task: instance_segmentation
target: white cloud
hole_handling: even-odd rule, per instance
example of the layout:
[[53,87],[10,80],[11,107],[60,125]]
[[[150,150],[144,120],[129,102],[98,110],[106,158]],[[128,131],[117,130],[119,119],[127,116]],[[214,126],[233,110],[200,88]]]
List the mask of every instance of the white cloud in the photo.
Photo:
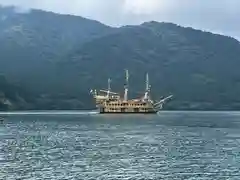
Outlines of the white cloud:
[[141,15],[142,14],[151,14],[155,13],[159,11],[164,7],[160,6],[163,5],[164,1],[154,0],[125,0],[124,3],[124,10],[129,13],[137,14]]

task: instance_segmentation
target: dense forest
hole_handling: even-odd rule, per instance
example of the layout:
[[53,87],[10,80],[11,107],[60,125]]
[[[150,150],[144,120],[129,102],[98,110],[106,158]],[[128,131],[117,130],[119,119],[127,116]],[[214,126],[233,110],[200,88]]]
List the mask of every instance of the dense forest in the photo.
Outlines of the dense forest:
[[123,91],[124,77],[124,69],[129,69],[130,75],[130,95],[135,97],[142,95],[144,88],[144,74],[149,72],[153,98],[157,100],[172,93],[174,97],[165,107],[166,109],[185,110],[240,110],[240,72],[238,68],[240,64],[240,42],[233,38],[184,27],[171,23],[147,22],[140,25],[115,28],[110,27],[95,21],[76,16],[62,15],[36,10],[26,13],[16,13],[13,7],[0,8],[0,75],[0,110],[45,109],[87,109],[94,108],[94,103],[89,93],[90,88],[107,88],[107,78],[111,76],[114,91]]

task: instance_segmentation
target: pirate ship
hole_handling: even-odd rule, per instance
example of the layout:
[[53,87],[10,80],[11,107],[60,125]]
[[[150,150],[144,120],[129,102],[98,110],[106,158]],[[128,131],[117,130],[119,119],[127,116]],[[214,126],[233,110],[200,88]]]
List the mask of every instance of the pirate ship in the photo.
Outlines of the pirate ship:
[[126,82],[124,86],[124,95],[122,98],[119,93],[113,92],[111,90],[111,79],[108,79],[108,89],[106,90],[92,90],[90,91],[93,96],[95,100],[97,109],[98,109],[99,113],[130,113],[145,114],[149,114],[147,113],[153,114],[158,112],[163,109],[163,104],[173,96],[171,95],[162,99],[158,101],[153,101],[150,96],[150,93],[151,87],[149,83],[149,76],[147,72],[146,77],[146,87],[144,95],[142,97],[135,99],[129,99],[128,97],[129,85],[129,75],[128,70],[125,70],[125,78]]

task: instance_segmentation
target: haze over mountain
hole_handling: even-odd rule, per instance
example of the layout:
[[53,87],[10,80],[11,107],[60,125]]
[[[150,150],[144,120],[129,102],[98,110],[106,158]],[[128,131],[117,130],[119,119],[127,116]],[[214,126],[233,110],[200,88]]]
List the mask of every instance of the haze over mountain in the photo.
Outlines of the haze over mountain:
[[0,30],[0,41],[2,42],[0,45],[0,57],[1,59],[0,66],[4,67],[5,72],[14,73],[13,67],[12,65],[18,66],[18,71],[26,71],[27,67],[34,68],[40,68],[42,61],[47,61],[44,63],[51,63],[55,59],[66,53],[76,46],[78,46],[90,40],[108,32],[110,28],[98,22],[79,17],[69,16],[62,16],[52,13],[45,13],[41,11],[35,10],[28,14],[24,13],[16,13],[14,7],[2,8],[0,10],[1,23]]
[[[165,108],[170,109],[240,109],[240,71],[238,70],[240,53],[240,43],[235,39],[228,37],[183,27],[170,23],[160,23],[153,21],[133,26],[126,26],[119,28],[113,28],[95,21],[76,16],[62,15],[36,10],[26,13],[16,13],[13,8],[0,8],[0,71],[6,78],[0,87],[1,96],[4,101],[9,100],[8,105],[1,105],[1,109],[67,109],[94,108],[94,103],[88,91],[92,88],[106,88],[108,76],[113,79],[113,90],[122,92],[123,84],[124,69],[128,68],[130,72],[130,89],[131,95],[140,96],[144,89],[144,76],[146,72],[150,72],[150,80],[152,85],[153,97],[157,99],[164,95],[174,94],[174,99]],[[12,89],[10,94],[6,92],[6,87]]]
[[180,0],[67,0],[63,1],[55,0],[0,0],[0,5],[14,5],[18,7],[16,11],[25,12],[29,12],[31,8],[33,8],[50,11],[63,14],[70,14],[90,18],[112,26],[133,25],[137,25],[147,21],[170,22],[184,26],[188,26],[199,29],[219,33],[240,39],[240,26],[239,22],[240,12],[240,0],[234,0]]

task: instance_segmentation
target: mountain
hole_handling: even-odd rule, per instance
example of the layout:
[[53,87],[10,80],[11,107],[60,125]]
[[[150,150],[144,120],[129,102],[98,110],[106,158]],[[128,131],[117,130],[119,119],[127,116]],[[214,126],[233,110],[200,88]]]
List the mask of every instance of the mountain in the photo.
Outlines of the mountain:
[[[20,12],[14,7],[0,7],[0,73],[5,75],[10,83],[17,84],[35,95],[35,101],[32,105],[33,109],[49,109],[68,108],[66,109],[84,108],[83,103],[70,93],[66,95],[57,92],[57,85],[52,88],[52,84],[57,83],[59,78],[55,76],[56,62],[65,54],[78,47],[91,40],[111,33],[116,28],[109,27],[96,21],[70,15],[61,15],[50,12],[47,12],[39,10],[32,10],[29,12],[24,13]],[[17,108],[18,104],[13,106]]]
[[92,88],[107,88],[107,77],[112,77],[113,91],[123,91],[124,77],[124,68],[130,69],[130,93],[133,97],[142,95],[144,88],[144,74],[149,71],[153,98],[158,99],[171,93],[175,96],[165,108],[170,109],[205,110],[240,109],[240,71],[238,70],[240,53],[240,42],[232,38],[190,28],[186,28],[170,23],[147,22],[136,26],[126,26],[119,28],[112,28],[95,21],[74,16],[56,14],[49,12],[34,10],[28,13],[17,13],[14,8],[0,8],[0,73],[3,73],[12,84],[18,83],[18,88],[12,88],[16,91],[27,92],[33,98],[27,99],[26,93],[22,93],[20,97],[26,101],[25,105],[16,99],[14,109],[71,109],[94,108],[94,103],[88,91]]
[[240,64],[240,43],[236,40],[232,38],[192,29],[193,28],[185,28],[169,23],[148,22],[144,23],[139,26],[129,26],[120,28],[116,33],[95,39],[93,41],[86,43],[63,61],[61,62],[62,66],[62,77],[79,77],[81,72],[83,77],[80,84],[84,84],[87,88],[103,86],[107,77],[112,77],[115,89],[119,89],[123,82],[123,69],[128,68],[131,73],[131,85],[133,93],[143,90],[144,86],[143,76],[145,72],[149,72],[153,89],[153,93],[156,98],[163,95],[173,94],[175,98],[168,106],[168,108],[175,109],[240,109],[240,72],[238,67]]
[[28,13],[20,13],[13,7],[0,7],[0,24],[1,22],[0,31],[0,71],[8,74],[12,76],[25,79],[31,74],[37,78],[37,77],[42,75],[42,71],[46,71],[46,67],[50,71],[53,64],[56,61],[63,55],[72,49],[80,46],[84,43],[108,33],[113,29],[96,21],[74,16],[66,15],[60,15],[49,12],[46,12],[38,10],[32,10]]
[[27,90],[23,88],[16,84],[13,84],[8,81],[7,80],[5,76],[1,75],[0,76],[0,110],[13,110],[30,109],[34,108],[35,100],[35,96],[31,92],[25,91]]

